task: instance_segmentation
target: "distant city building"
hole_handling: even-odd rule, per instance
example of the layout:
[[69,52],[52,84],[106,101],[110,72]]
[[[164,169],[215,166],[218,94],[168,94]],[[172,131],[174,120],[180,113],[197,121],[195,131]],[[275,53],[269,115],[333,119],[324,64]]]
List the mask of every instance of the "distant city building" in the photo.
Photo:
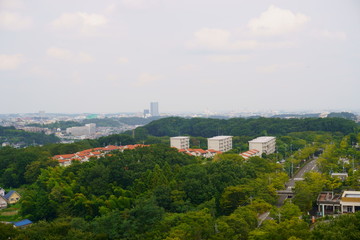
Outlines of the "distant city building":
[[149,116],[150,114],[150,113],[149,109],[144,109],[143,114],[144,119],[145,118]]
[[159,111],[158,102],[151,102],[150,105],[150,113],[152,117],[157,116],[159,116]]
[[261,136],[263,137],[259,137],[250,141],[249,142],[249,150],[255,149],[259,151],[260,153],[258,154],[262,155],[263,153],[268,154],[274,153],[275,151],[276,142],[276,138],[271,136]]
[[92,123],[88,124],[85,124],[87,125],[79,127],[74,127],[68,128],[66,129],[66,133],[74,136],[87,136],[94,135],[96,132],[96,124]]
[[212,149],[217,151],[226,152],[232,149],[232,136],[215,136],[217,137],[209,138],[208,139],[208,148],[209,150]]
[[189,149],[190,145],[189,142],[190,138],[186,136],[179,136],[175,137],[171,137],[170,139],[170,143],[171,147],[174,147],[178,149]]

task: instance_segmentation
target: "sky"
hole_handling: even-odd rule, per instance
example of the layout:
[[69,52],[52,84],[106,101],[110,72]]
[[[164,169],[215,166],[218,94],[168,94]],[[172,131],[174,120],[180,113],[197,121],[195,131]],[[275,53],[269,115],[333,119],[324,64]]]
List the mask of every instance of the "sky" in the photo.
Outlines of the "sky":
[[314,111],[333,110],[360,111],[360,0],[303,0],[299,1],[283,0],[110,0],[65,0],[59,1],[37,0],[0,0],[0,113],[25,113],[43,111],[55,113],[74,113],[91,112],[96,113],[139,112],[149,107],[150,102],[158,101],[160,112],[215,112],[232,111],[236,112],[273,111]]

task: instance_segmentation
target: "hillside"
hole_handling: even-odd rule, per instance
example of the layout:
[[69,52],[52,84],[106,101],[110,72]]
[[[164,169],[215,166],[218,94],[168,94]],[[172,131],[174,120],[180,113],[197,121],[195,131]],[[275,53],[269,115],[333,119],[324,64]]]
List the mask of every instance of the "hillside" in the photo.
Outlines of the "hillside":
[[177,117],[170,117],[157,120],[137,129],[137,132],[146,133],[155,136],[167,136],[188,135],[198,137],[210,137],[218,135],[247,136],[270,135],[282,135],[293,132],[317,131],[332,132],[340,132],[344,134],[349,134],[359,127],[357,125],[354,121],[338,118],[323,118],[290,119],[268,118],[247,119],[241,118],[224,119],[194,118],[188,119]]

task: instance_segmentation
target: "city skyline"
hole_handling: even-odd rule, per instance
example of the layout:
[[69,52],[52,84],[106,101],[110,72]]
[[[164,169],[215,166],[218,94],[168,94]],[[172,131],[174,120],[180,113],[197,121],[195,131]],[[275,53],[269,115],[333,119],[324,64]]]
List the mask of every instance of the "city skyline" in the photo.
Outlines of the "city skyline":
[[251,2],[234,0],[217,1],[213,0],[183,1],[139,0],[71,1],[51,2],[43,0],[35,0],[30,3],[22,0],[0,0],[0,69],[1,103],[0,114],[37,112],[41,110],[54,113],[97,113],[142,112],[154,98],[161,104],[161,113],[178,112],[205,112],[318,111],[330,110],[360,112],[360,70],[357,65],[360,59],[360,30],[358,26],[360,19],[360,2],[353,0],[337,1],[312,1],[260,0]]

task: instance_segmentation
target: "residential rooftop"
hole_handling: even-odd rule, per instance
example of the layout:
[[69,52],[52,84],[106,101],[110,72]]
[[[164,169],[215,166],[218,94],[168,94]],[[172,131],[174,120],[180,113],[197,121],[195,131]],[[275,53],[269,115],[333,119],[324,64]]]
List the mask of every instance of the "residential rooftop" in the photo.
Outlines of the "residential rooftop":
[[262,143],[270,141],[276,138],[272,136],[261,136],[263,137],[259,137],[248,142],[257,143]]
[[212,140],[211,139],[217,140],[220,139],[226,139],[230,137],[233,137],[231,136],[216,136],[208,139]]

